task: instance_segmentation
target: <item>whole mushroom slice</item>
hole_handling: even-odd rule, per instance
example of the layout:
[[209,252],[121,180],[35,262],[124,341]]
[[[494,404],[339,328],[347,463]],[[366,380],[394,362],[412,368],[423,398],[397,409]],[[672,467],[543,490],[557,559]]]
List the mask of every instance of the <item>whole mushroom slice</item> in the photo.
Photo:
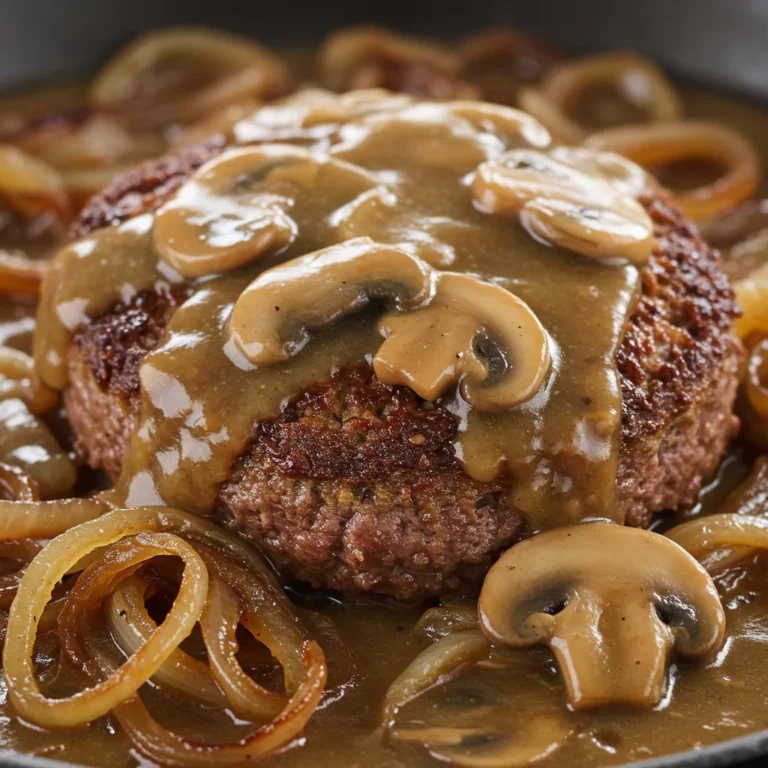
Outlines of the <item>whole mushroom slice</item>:
[[434,401],[450,387],[459,383],[463,398],[481,410],[505,410],[527,400],[539,389],[550,367],[549,337],[537,317],[526,303],[507,290],[468,275],[444,272],[439,274],[434,297],[427,306],[411,313],[390,312],[379,322],[379,328],[386,339],[375,356],[373,366],[377,377],[386,384],[408,386],[424,399]]
[[415,308],[431,298],[434,290],[435,272],[426,262],[395,246],[376,243],[368,238],[355,238],[291,261],[263,273],[251,283],[235,303],[230,322],[233,343],[253,364],[267,364],[285,361],[298,353],[309,340],[309,331],[329,324],[341,317],[361,309],[372,299],[382,299],[404,310]]
[[188,278],[234,269],[270,251],[276,251],[289,245],[297,235],[297,224],[286,214],[292,203],[291,198],[272,191],[268,181],[271,172],[281,165],[312,162],[312,156],[305,150],[287,146],[276,145],[231,150],[204,164],[181,187],[175,196],[157,211],[153,231],[154,243],[162,257],[183,275]]
[[452,101],[445,105],[448,112],[469,122],[476,128],[496,135],[509,146],[524,142],[530,146],[538,148],[547,148],[551,142],[550,135],[541,123],[523,111],[502,105],[473,101]]
[[473,182],[474,198],[480,209],[490,214],[518,216],[524,227],[537,239],[569,249],[589,258],[602,259],[622,259],[641,266],[647,262],[654,242],[652,221],[636,197],[643,192],[645,176],[641,169],[616,154],[560,148],[547,153],[531,149],[515,149],[479,166]]
[[711,577],[683,548],[663,536],[648,531],[605,523],[587,523],[542,533],[514,546],[492,567],[484,583],[479,602],[480,628],[493,643],[513,647],[547,644],[555,654],[566,683],[570,703],[576,710],[619,703],[649,708],[658,704],[665,691],[667,662],[673,650],[686,657],[708,657],[721,647],[725,625],[724,612]]

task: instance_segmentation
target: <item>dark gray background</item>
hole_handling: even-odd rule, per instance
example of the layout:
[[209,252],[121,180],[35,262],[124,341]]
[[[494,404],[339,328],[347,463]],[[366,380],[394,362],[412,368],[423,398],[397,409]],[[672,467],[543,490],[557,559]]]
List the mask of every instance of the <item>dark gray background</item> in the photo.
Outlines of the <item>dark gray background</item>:
[[298,0],[243,1],[219,0],[0,0],[0,84],[67,76],[90,71],[120,44],[146,28],[175,23],[207,23],[251,34],[270,44],[317,40],[339,25],[375,21],[411,32],[457,36],[496,22],[520,24],[572,49],[628,46],[653,54],[668,66],[698,78],[768,94],[768,0],[533,0],[500,2],[491,0],[426,2],[419,0],[384,0],[375,3],[362,0],[328,0],[309,2]]
[[[531,0],[507,2],[479,0],[469,3],[390,0],[374,3],[361,0],[328,0],[309,2],[298,0],[245,1],[221,0],[0,0],[0,86],[61,79],[92,71],[121,44],[145,29],[172,24],[208,24],[252,35],[268,44],[315,42],[332,29],[348,24],[376,22],[408,32],[456,37],[498,22],[520,25],[573,51],[625,47],[647,52],[678,74],[752,94],[762,99],[768,97],[768,0]],[[727,744],[646,764],[647,768],[665,766],[680,768],[710,768],[733,765],[755,768],[768,766],[768,747],[768,731]],[[63,766],[59,763],[0,756],[0,766]]]

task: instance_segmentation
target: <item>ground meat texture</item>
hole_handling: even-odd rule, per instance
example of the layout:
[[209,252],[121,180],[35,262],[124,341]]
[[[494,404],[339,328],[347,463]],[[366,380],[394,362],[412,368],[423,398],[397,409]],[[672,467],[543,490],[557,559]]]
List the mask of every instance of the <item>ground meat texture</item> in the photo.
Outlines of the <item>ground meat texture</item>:
[[[367,368],[339,373],[302,394],[277,418],[254,425],[251,447],[236,463],[229,481],[222,486],[214,515],[256,543],[288,579],[350,595],[372,594],[414,600],[477,584],[498,554],[517,540],[523,531],[521,516],[505,502],[505,482],[480,484],[466,475],[452,453],[456,424],[448,412],[418,399],[409,389],[384,386]],[[623,398],[617,498],[631,525],[647,526],[656,511],[691,506],[739,425],[732,411],[743,349],[730,332],[737,309],[718,257],[662,194],[644,202],[656,226],[657,247],[642,273],[642,292],[617,355]],[[70,352],[71,384],[64,399],[81,453],[115,478],[138,412],[138,367],[183,296],[142,294],[128,305],[119,305],[78,334]],[[187,155],[187,166],[165,159],[145,166],[130,179],[118,180],[86,208],[74,229],[79,235],[155,206],[203,159]]]

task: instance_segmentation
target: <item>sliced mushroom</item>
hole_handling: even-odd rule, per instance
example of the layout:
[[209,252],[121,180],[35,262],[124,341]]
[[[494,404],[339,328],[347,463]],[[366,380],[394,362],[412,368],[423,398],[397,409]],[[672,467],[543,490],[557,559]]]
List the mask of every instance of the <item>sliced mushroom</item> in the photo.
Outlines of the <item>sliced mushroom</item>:
[[398,111],[414,103],[412,98],[404,94],[394,94],[382,89],[364,89],[341,94],[318,88],[307,88],[281,100],[276,104],[263,107],[234,126],[233,133],[237,142],[241,144],[257,142],[302,142],[311,144],[325,140],[337,130],[340,124],[378,113]]
[[366,193],[380,194],[382,189],[375,177],[359,166],[320,153],[286,145],[275,144],[266,146],[233,149],[206,163],[181,188],[175,197],[161,208],[156,216],[153,231],[154,242],[163,257],[187,278],[231,270],[269,253],[278,253],[290,245],[298,234],[298,224],[287,212],[300,200],[300,194],[327,188],[332,189],[335,196],[349,202],[341,206],[342,211]]
[[311,164],[316,162],[307,150],[280,145],[231,150],[203,165],[157,213],[153,230],[154,242],[163,258],[187,278],[234,269],[270,251],[278,251],[290,244],[297,234],[297,224],[286,214],[292,205],[292,198],[275,190],[269,183],[270,174],[277,168],[289,164]]
[[491,569],[483,585],[479,603],[480,624],[484,633],[494,643],[518,648],[541,644],[552,648],[565,680],[571,705],[579,710],[617,702],[651,708],[660,702],[665,688],[666,665],[673,648],[685,657],[707,657],[721,648],[726,620],[716,589],[709,575],[684,549],[665,537],[644,530],[603,523],[587,523],[539,534],[509,549]]
[[484,163],[477,169],[473,185],[475,200],[482,211],[502,215],[519,215],[521,223],[535,238],[564,247],[591,258],[621,258],[640,265],[647,261],[653,244],[653,224],[645,209],[635,198],[645,187],[645,175],[635,165],[617,155],[580,149],[557,148],[548,153],[527,149],[511,150],[495,160]]
[[551,142],[551,137],[542,124],[523,111],[495,104],[471,101],[456,101],[446,104],[447,111],[470,122],[475,128],[498,135],[507,145],[520,144],[522,139],[527,145],[538,148],[547,148]]
[[180,27],[145,34],[119,52],[107,64],[96,78],[91,90],[91,101],[97,107],[122,113],[127,119],[148,127],[160,127],[175,123],[188,123],[224,106],[247,98],[271,96],[284,90],[288,81],[287,72],[278,58],[264,48],[249,40],[223,32],[191,27]]
[[425,262],[395,246],[375,243],[368,238],[357,238],[313,253],[262,273],[238,299],[233,309],[230,326],[234,343],[253,364],[265,364],[283,361],[297,354],[309,340],[309,331],[324,326],[345,315],[358,310],[374,298],[384,299],[405,310],[417,307],[431,298],[434,290],[435,271]]
[[435,726],[404,728],[395,728],[392,732],[392,737],[400,741],[419,744],[425,747],[433,757],[443,762],[468,768],[520,768],[534,764],[549,756],[561,747],[573,730],[562,717],[552,714],[534,714],[524,720],[514,711],[502,718],[499,713],[480,713],[480,717],[471,718],[477,723],[449,726]]
[[375,356],[373,366],[377,377],[386,384],[408,386],[424,399],[434,401],[451,386],[459,382],[464,399],[481,410],[501,410],[510,408],[528,399],[539,389],[550,367],[549,339],[535,314],[521,299],[503,288],[464,274],[442,273],[438,276],[435,296],[426,307],[410,313],[388,313],[378,325],[386,339]]

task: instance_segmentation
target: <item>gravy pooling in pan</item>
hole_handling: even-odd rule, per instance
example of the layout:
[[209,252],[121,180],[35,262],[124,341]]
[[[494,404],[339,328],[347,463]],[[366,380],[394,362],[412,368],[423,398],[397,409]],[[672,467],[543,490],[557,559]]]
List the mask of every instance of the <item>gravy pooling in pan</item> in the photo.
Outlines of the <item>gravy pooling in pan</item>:
[[[456,50],[367,29],[344,31],[325,43],[313,68],[311,53],[282,58],[248,41],[199,30],[162,31],[135,43],[109,63],[91,87],[10,99],[0,123],[0,345],[0,510],[5,568],[0,584],[5,635],[2,746],[86,765],[236,765],[257,759],[287,765],[613,765],[699,746],[764,729],[768,714],[760,672],[768,621],[764,576],[768,521],[765,332],[765,220],[760,197],[768,119],[759,108],[700,90],[678,91],[652,63],[625,53],[565,62],[558,52],[508,29],[475,35]],[[410,592],[385,573],[403,568],[398,552],[365,572],[372,555],[362,548],[354,588],[306,569],[317,589],[297,582],[273,541],[258,542],[290,583],[285,590],[261,553],[204,518],[223,517],[219,494],[253,441],[253,424],[286,417],[293,399],[335,373],[368,365],[381,383],[415,391],[424,420],[452,415],[450,472],[466,472],[478,497],[475,512],[512,516],[495,544],[440,580],[418,582],[431,559],[414,549]],[[711,366],[722,365],[722,394],[689,404],[705,413],[697,428],[686,410],[658,433],[661,454],[677,441],[700,440],[713,458],[671,471],[691,478],[688,492],[641,495],[653,463],[627,470],[627,426],[622,424],[622,388],[632,374],[621,344],[652,345],[657,382],[675,377],[679,340],[642,333],[637,307],[676,268],[665,250],[688,247],[694,264],[708,247],[673,209],[677,205],[699,224],[706,240],[722,250],[745,312],[736,329],[747,350],[746,379],[734,408],[745,426],[691,512],[699,483],[737,426],[730,409],[742,347],[730,333],[730,295],[723,275],[704,270],[717,298],[687,295],[671,325],[696,334],[707,311],[723,325]],[[57,393],[70,387],[79,335],[95,319],[154,291],[174,312],[139,365],[140,404],[119,417],[136,421],[113,484],[83,467],[84,436],[69,433]],[[116,186],[77,216],[87,197],[120,171],[172,149],[164,191]],[[211,135],[191,168],[176,170],[183,153]],[[614,524],[644,525],[667,504],[678,511],[656,517],[652,534]],[[424,433],[403,432],[417,451],[429,439]],[[660,202],[659,181],[672,191],[674,203]],[[493,559],[522,536],[484,579]],[[33,303],[39,297],[32,364]],[[676,404],[695,392],[680,385]],[[363,505],[369,490],[351,484]]]

